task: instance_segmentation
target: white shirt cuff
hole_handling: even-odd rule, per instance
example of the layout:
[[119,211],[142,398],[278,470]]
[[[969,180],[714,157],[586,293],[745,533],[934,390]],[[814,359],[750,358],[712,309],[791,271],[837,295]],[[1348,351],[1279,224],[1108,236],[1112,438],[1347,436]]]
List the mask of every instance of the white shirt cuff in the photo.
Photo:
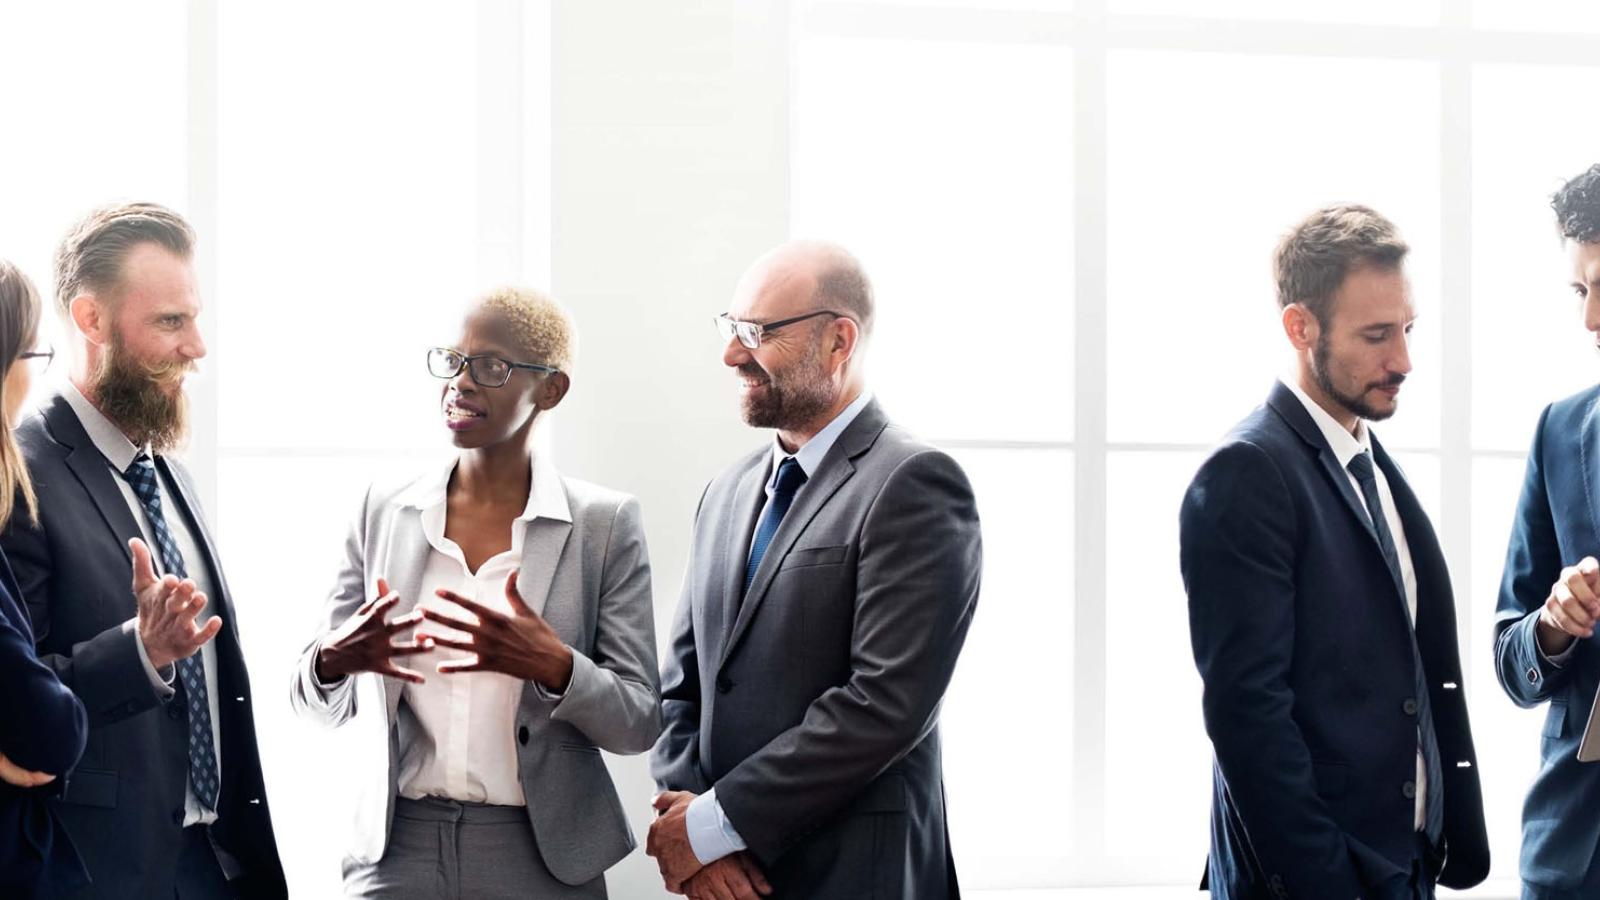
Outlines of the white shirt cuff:
[[746,849],[746,844],[733,826],[715,797],[715,787],[703,794],[698,796],[688,806],[685,822],[691,847],[701,865],[709,865],[718,859]]
[[169,697],[175,693],[174,683],[175,667],[169,666],[169,673],[164,675],[155,668],[149,657],[138,629],[138,622],[136,617],[123,623],[123,631],[132,633],[140,660],[153,687],[164,698]]

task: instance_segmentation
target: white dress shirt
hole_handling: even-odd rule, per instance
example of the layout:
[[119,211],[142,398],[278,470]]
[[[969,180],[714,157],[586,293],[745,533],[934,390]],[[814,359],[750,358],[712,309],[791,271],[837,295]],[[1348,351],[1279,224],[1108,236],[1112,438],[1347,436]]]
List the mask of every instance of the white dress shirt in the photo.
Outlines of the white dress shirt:
[[[1363,498],[1361,509],[1367,510],[1359,481],[1349,469],[1350,460],[1363,453],[1371,454],[1370,430],[1366,421],[1358,418],[1354,435],[1337,422],[1330,414],[1316,403],[1291,379],[1285,378],[1283,382],[1303,404],[1321,431],[1358,496]],[[1405,534],[1388,481],[1374,458],[1373,468],[1386,522],[1392,535],[1400,566],[1407,608],[1414,630],[1417,614],[1417,586],[1414,566]],[[1419,743],[1416,768],[1415,826],[1418,831],[1424,830],[1426,822],[1425,804],[1426,772],[1419,731]]]
[[[62,394],[77,416],[93,444],[113,471],[112,477],[130,510],[151,553],[153,565],[158,576],[167,574],[152,526],[135,491],[123,474],[141,451],[148,453],[148,448],[137,447],[70,382],[62,388]],[[215,587],[198,542],[178,505],[176,486],[156,467],[155,471],[161,494],[163,518],[183,558],[187,574],[208,599],[195,620],[202,625],[213,616]],[[204,644],[199,652],[204,672],[211,722],[213,750],[220,779],[222,768],[216,650],[214,639]],[[140,637],[137,616],[123,624],[124,631],[132,633],[148,677],[164,702],[174,694],[175,666],[159,672],[152,664]],[[184,826],[215,823],[218,813],[204,807],[186,778]]]
[[[717,859],[745,849],[747,845],[725,814],[715,795],[714,787],[693,800],[687,810],[685,823],[692,849],[702,865],[708,865]],[[774,497],[778,467],[783,460],[792,456],[809,481],[839,437],[872,399],[870,391],[864,391],[814,436],[792,453],[784,449],[775,432],[769,475],[765,488],[767,500],[756,520],[757,531]]]
[[[425,677],[423,685],[405,683],[400,703],[400,764],[397,793],[406,798],[440,797],[460,801],[509,806],[526,806],[519,773],[515,721],[526,681],[497,672],[438,673],[438,662],[472,655],[468,652],[439,647],[400,661]],[[482,563],[476,572],[470,571],[459,546],[445,535],[448,482],[456,466],[453,461],[417,498],[423,530],[431,548],[423,576],[426,593],[416,603],[465,620],[476,619],[469,611],[434,595],[435,589],[446,589],[501,612],[511,612],[504,585],[510,572],[523,564],[522,553],[527,524],[540,517],[572,522],[565,491],[555,469],[535,454],[529,494],[523,512],[511,523],[510,548]],[[426,628],[448,637],[463,637],[463,633],[428,621]],[[535,683],[528,685],[548,699],[560,699]]]

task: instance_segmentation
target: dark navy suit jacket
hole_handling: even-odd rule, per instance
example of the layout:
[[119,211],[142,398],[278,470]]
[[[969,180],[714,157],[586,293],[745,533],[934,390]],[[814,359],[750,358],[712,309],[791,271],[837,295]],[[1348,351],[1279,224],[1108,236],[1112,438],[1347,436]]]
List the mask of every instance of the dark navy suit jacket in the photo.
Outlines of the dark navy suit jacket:
[[[67,834],[46,805],[46,797],[58,791],[63,778],[82,755],[89,727],[83,705],[35,655],[32,629],[9,564],[0,553],[0,752],[21,768],[58,775],[52,784],[25,790],[0,782],[0,896],[11,898],[53,897],[86,884],[87,876]],[[14,515],[25,515],[20,504]]]
[[1596,876],[1589,875],[1600,856],[1600,763],[1579,763],[1576,757],[1589,709],[1600,683],[1600,650],[1594,639],[1579,640],[1572,657],[1559,668],[1543,660],[1537,648],[1535,630],[1538,613],[1562,568],[1590,555],[1600,556],[1600,534],[1596,514],[1600,507],[1600,427],[1596,412],[1600,385],[1550,405],[1541,416],[1527,464],[1522,494],[1512,531],[1496,615],[1495,646],[1498,679],[1510,698],[1523,708],[1549,702],[1541,744],[1542,764],[1524,805],[1521,871],[1529,896],[1563,895]]
[[[1208,885],[1217,899],[1306,898],[1353,900],[1385,880],[1409,871],[1416,847],[1414,784],[1417,754],[1412,627],[1405,603],[1386,564],[1361,498],[1305,407],[1287,386],[1276,384],[1266,403],[1238,425],[1200,469],[1184,497],[1181,514],[1181,565],[1188,597],[1193,651],[1204,683],[1203,716],[1216,753]],[[1390,486],[1416,571],[1418,601],[1416,637],[1429,689],[1443,769],[1443,789],[1445,858],[1439,882],[1457,888],[1477,884],[1488,873],[1489,857],[1475,754],[1463,695],[1453,599],[1444,559],[1432,526],[1399,469],[1374,439],[1373,453]]]
[[[160,695],[152,685],[125,622],[136,617],[127,542],[142,533],[109,468],[65,398],[57,395],[17,428],[17,440],[30,469],[41,509],[38,527],[15,515],[0,537],[26,601],[40,656],[84,703],[89,722],[88,742],[81,760],[51,803],[85,862],[94,883],[74,900],[171,900],[180,851],[188,768],[187,720],[182,705]],[[212,599],[225,625],[215,638],[222,766],[217,821],[209,830],[234,892],[247,900],[282,900],[287,893],[264,788],[245,668],[232,598],[188,473],[177,461],[158,454],[154,464],[177,490],[163,498],[168,519],[181,516],[199,542],[202,559],[187,561],[191,572],[207,566],[217,591]]]

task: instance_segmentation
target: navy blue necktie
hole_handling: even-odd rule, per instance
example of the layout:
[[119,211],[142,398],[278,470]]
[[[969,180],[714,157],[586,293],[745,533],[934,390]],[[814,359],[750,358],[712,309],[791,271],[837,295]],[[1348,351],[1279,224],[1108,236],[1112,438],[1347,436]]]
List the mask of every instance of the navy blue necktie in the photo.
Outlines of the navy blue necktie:
[[[201,654],[197,652],[175,664],[183,688],[189,728],[188,741],[189,778],[196,796],[208,810],[215,810],[220,785],[215,753],[207,687]],[[164,518],[159,485],[153,465],[149,457],[141,453],[123,474],[140,500],[153,531],[164,570],[179,578],[187,577],[184,560]]]
[[747,593],[752,584],[761,561],[790,506],[798,489],[807,481],[807,475],[793,457],[786,457],[780,463],[772,496],[755,533],[748,562],[744,588]]
[[[1413,652],[1415,707],[1420,742],[1426,775],[1425,826],[1427,836],[1437,847],[1442,833],[1442,800],[1443,788],[1440,759],[1424,667],[1416,644],[1414,626],[1410,644]],[[1348,467],[1359,483],[1382,552],[1402,601],[1406,603],[1406,593],[1397,550],[1385,516],[1371,456],[1365,450],[1351,460]]]

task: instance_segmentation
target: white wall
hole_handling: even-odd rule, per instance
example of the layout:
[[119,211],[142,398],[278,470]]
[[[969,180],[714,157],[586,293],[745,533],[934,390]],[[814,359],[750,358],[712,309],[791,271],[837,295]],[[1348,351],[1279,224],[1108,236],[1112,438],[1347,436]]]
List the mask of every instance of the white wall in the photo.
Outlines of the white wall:
[[[662,3],[586,2],[553,3],[551,269],[554,294],[573,310],[581,335],[577,378],[556,424],[555,449],[564,472],[635,493],[643,508],[654,570],[658,639],[663,643],[678,597],[693,512],[703,486],[719,469],[765,438],[739,421],[732,378],[720,362],[721,346],[710,320],[725,307],[743,267],[787,235],[787,115],[788,44],[786,3],[725,0]],[[653,790],[643,757],[609,760],[642,844]],[[640,848],[607,876],[614,898],[665,897],[656,868]]]

